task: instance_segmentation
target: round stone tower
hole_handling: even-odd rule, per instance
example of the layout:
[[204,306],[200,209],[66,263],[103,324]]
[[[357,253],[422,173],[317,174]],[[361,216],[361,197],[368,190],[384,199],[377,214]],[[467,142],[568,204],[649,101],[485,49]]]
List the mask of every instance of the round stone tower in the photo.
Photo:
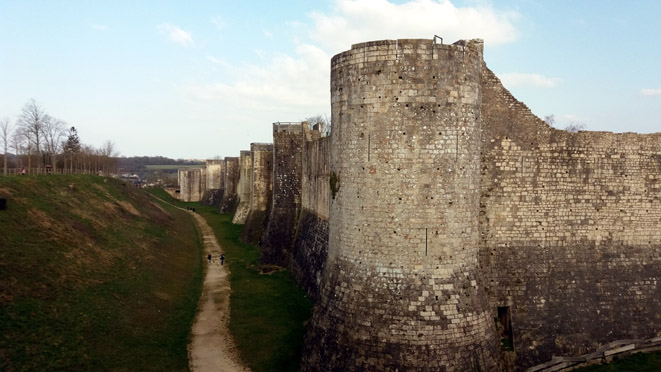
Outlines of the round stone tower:
[[331,195],[328,257],[322,282],[321,297],[309,328],[302,365],[303,371],[364,371],[490,371],[499,368],[494,321],[489,314],[478,267],[478,227],[480,164],[480,116],[483,45],[482,40],[460,41],[449,46],[430,40],[407,40],[369,42],[355,45],[350,50],[335,56],[331,63],[332,124],[331,169]]

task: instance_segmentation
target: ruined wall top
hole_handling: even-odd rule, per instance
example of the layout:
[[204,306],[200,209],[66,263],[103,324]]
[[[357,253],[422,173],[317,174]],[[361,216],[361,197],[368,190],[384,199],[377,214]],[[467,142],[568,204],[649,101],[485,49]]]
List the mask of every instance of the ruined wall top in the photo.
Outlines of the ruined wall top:
[[334,56],[331,60],[331,66],[341,63],[346,59],[354,55],[358,52],[364,53],[367,62],[372,62],[384,60],[398,59],[408,55],[419,53],[423,50],[427,50],[431,59],[438,59],[439,55],[434,55],[434,50],[454,50],[463,51],[467,49],[474,50],[482,54],[484,43],[482,39],[460,40],[452,44],[443,44],[442,38],[436,37],[430,39],[410,39],[380,40],[353,44],[351,50],[340,53]]
[[251,151],[272,151],[273,149],[273,144],[269,143],[251,143]]
[[297,133],[301,133],[303,130],[303,126],[304,122],[277,122],[273,123],[273,132],[275,133],[282,132]]

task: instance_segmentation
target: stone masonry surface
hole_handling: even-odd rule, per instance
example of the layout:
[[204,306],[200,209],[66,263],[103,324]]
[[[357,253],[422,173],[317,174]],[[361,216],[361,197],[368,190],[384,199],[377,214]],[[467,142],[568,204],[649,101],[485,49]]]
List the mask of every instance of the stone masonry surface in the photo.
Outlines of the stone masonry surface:
[[222,178],[223,192],[223,196],[219,206],[219,212],[222,213],[234,214],[236,210],[238,201],[237,188],[239,181],[240,170],[239,169],[239,157],[226,157],[224,160],[224,169]]
[[[274,144],[254,144],[238,158],[226,158],[220,210],[231,214],[240,199],[233,222],[246,224],[243,240],[263,240],[261,261],[286,266],[316,304],[307,332],[301,371],[519,371],[549,361],[552,356],[575,357],[593,353],[618,340],[643,340],[661,337],[661,183],[661,134],[570,133],[551,128],[511,95],[484,63],[482,40],[461,41],[448,45],[431,40],[402,39],[360,43],[331,59],[332,136],[328,138],[300,123],[274,125]],[[196,198],[203,183],[201,169],[179,173],[182,197]]]
[[253,244],[261,242],[261,238],[268,220],[267,218],[270,210],[272,193],[273,175],[273,144],[257,143],[251,143],[251,162],[250,187],[250,203],[248,212],[241,235],[241,240],[247,243]]
[[331,202],[328,257],[321,284],[321,298],[312,319],[305,348],[302,370],[377,370],[381,371],[410,370],[443,371],[495,370],[499,362],[493,322],[478,265],[479,228],[480,124],[481,82],[483,65],[481,40],[473,40],[464,45],[434,45],[428,39],[372,42],[354,45],[350,51],[334,56],[331,65],[332,133],[331,172],[337,179],[336,195]]
[[246,150],[240,152],[239,163],[239,172],[240,170],[238,185],[237,187],[238,205],[232,221],[235,224],[244,224],[250,210],[251,186],[252,166],[251,151],[244,151]]
[[[570,133],[551,128],[511,95],[482,61],[482,42],[475,40],[440,46],[431,40],[392,40],[359,44],[333,58],[331,66],[332,142],[328,179],[336,179],[333,191],[302,193],[302,212],[294,248],[293,275],[317,302],[307,336],[301,371],[377,370],[476,371],[520,370],[550,360],[552,355],[580,356],[616,340],[653,338],[661,335],[661,293],[658,284],[661,262],[661,134],[642,135],[595,132]],[[328,232],[315,227],[325,212],[313,198],[330,196]],[[328,233],[326,261],[320,266],[316,240]],[[302,190],[314,183],[306,178],[308,145],[319,146],[319,140],[305,145]]]

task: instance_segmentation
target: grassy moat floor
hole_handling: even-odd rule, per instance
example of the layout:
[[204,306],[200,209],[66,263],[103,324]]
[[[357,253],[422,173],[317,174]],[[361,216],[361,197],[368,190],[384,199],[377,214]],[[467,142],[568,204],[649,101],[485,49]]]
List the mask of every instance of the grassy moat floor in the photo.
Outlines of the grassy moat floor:
[[215,207],[202,206],[198,203],[180,203],[160,189],[151,189],[153,194],[183,208],[190,207],[195,208],[196,212],[205,218],[214,231],[226,257],[225,264],[229,265],[230,270],[231,300],[231,318],[229,327],[243,360],[254,372],[281,371],[297,371],[307,322],[311,315],[312,303],[297,286],[287,270],[273,271],[268,274],[261,274],[260,266],[258,261],[259,251],[257,247],[242,243],[239,238],[243,226],[231,224],[232,216],[218,213]]

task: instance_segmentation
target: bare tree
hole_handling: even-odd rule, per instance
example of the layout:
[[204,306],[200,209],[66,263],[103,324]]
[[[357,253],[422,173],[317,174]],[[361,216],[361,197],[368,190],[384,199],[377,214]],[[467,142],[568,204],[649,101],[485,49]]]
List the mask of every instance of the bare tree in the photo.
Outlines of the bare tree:
[[116,157],[119,155],[115,149],[115,145],[113,141],[106,140],[99,151],[101,158],[102,166],[102,170],[105,174],[115,169],[116,167]]
[[62,145],[62,141],[66,134],[66,123],[63,121],[52,117],[46,114],[43,127],[45,161],[48,162],[55,170],[57,157],[60,152]]
[[[572,121],[571,120],[564,128],[565,131],[570,132],[577,132],[582,131],[586,129],[586,124],[580,122]],[[555,121],[555,116],[553,114],[545,116],[543,120],[552,127],[555,127],[556,119]]]
[[586,125],[584,123],[576,122],[571,122],[563,129],[569,132],[578,132],[582,131],[586,129]]
[[553,127],[555,123],[555,116],[552,114],[550,115],[545,116],[543,120],[550,126]]
[[3,159],[4,157],[3,166],[3,173],[6,177],[8,172],[7,166],[8,160],[8,150],[9,144],[13,130],[12,126],[11,126],[9,118],[5,117],[5,118],[0,119],[0,138],[3,144]]
[[[26,137],[33,146],[28,146],[35,151],[37,155],[37,167],[39,167],[39,163],[41,156],[41,143],[44,123],[46,115],[42,107],[32,97],[24,106],[17,122],[20,127],[23,128]],[[30,158],[28,158],[28,167],[31,168]]]
[[306,118],[304,121],[308,122],[309,125],[312,129],[315,125],[319,125],[319,129],[323,137],[330,135],[331,129],[331,124],[326,115],[319,114]]
[[15,130],[11,136],[10,141],[10,147],[12,148],[15,155],[17,159],[17,167],[23,166],[21,165],[23,164],[19,164],[21,152],[23,145],[22,143],[23,139],[22,135],[19,132],[19,130]]

